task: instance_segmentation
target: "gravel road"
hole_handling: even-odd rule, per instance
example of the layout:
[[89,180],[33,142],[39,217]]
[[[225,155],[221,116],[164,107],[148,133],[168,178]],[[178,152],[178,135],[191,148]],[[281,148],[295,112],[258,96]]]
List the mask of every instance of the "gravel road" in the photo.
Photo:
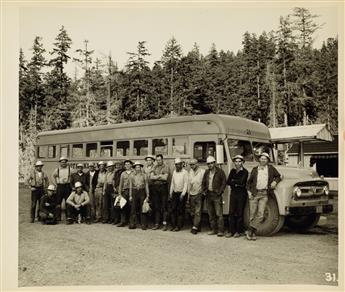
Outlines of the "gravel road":
[[20,188],[19,225],[19,287],[31,286],[96,285],[207,285],[266,284],[306,284],[337,285],[337,282],[326,282],[325,273],[337,273],[338,261],[338,237],[335,216],[323,217],[319,225],[305,234],[297,234],[285,229],[272,237],[260,237],[256,242],[248,241],[243,238],[221,238],[207,235],[206,228],[199,235],[192,235],[187,228],[179,232],[169,232],[122,228],[106,224],[81,224],[48,226],[37,223],[29,224],[29,212],[30,196],[29,191]]

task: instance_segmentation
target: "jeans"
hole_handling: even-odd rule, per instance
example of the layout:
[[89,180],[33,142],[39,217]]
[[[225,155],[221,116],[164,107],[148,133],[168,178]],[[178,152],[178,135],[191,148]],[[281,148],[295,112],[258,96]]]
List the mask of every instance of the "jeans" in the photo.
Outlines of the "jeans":
[[[60,210],[58,214],[57,215],[58,220],[61,220],[61,215],[62,201],[65,200],[65,203],[71,192],[71,188],[69,183],[65,183],[67,184],[57,184],[56,195],[56,205],[60,207],[59,210]],[[66,218],[67,216],[67,205],[65,210]]]
[[203,196],[202,194],[199,194],[195,195],[190,195],[189,199],[190,203],[190,212],[193,222],[193,226],[199,229],[200,229],[201,214],[202,208],[202,202]]
[[124,189],[121,194],[127,201],[127,202],[123,208],[120,208],[119,212],[120,212],[121,223],[123,224],[127,224],[129,215],[130,213],[131,207],[130,209],[129,194],[129,189]]
[[[36,187],[36,189],[32,191],[31,192],[31,207],[30,209],[31,219],[34,220],[36,216],[36,207],[38,204],[38,208],[40,204],[40,200],[43,195],[44,195],[44,191],[43,187]],[[40,217],[39,215],[38,213],[38,217]]]
[[222,196],[208,190],[207,195],[207,206],[210,224],[211,225],[211,229],[215,232],[224,232],[224,228],[223,209],[223,200]]
[[247,192],[231,192],[230,198],[229,217],[229,232],[234,234],[235,233],[243,233],[244,229],[244,219],[243,221],[244,210],[247,200],[248,194],[247,196]]
[[177,227],[181,229],[183,225],[184,221],[185,213],[185,207],[187,198],[187,194],[184,195],[182,199],[181,198],[181,192],[173,192],[171,202],[171,225],[173,228]]
[[113,196],[114,194],[114,190],[112,185],[106,185],[105,190],[103,194],[103,221],[105,221],[110,222],[112,218],[111,218],[114,200]]
[[259,193],[254,196],[252,196],[249,200],[250,220],[250,227],[256,229],[264,219],[264,213],[268,199],[267,193],[265,194],[261,194]]
[[90,220],[90,207],[87,203],[87,205],[81,206],[78,211],[75,207],[74,207],[70,205],[67,205],[67,220],[76,220],[78,214],[81,214],[82,218],[85,218],[86,220]]
[[50,211],[51,214],[52,212],[53,217],[49,217],[49,212],[43,211],[40,211],[39,214],[40,218],[42,222],[42,223],[51,224],[56,223],[57,220],[56,215],[57,214],[60,212],[59,207],[56,207]]
[[101,187],[96,187],[94,194],[94,215],[96,220],[101,220],[102,216],[103,198],[103,188]]
[[146,214],[142,213],[142,206],[144,201],[146,197],[146,194],[145,189],[133,189],[132,192],[131,210],[130,215],[130,225],[136,226],[135,225],[140,221],[141,226],[146,226],[147,224],[146,218]]
[[153,184],[150,188],[150,198],[152,206],[152,209],[154,217],[154,223],[156,224],[160,224],[161,217],[162,215],[163,222],[167,222],[168,212],[168,185],[166,184]]

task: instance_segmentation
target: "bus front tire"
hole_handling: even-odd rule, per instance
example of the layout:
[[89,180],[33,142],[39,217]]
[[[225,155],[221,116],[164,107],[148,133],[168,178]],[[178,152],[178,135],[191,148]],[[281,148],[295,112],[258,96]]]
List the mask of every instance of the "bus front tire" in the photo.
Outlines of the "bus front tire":
[[300,232],[304,232],[314,227],[318,222],[320,218],[321,214],[315,213],[314,214],[304,215],[287,216],[285,221],[285,225],[290,229],[294,231]]
[[[257,230],[257,235],[261,235],[270,236],[276,233],[283,227],[285,219],[285,216],[280,215],[276,199],[271,196],[269,196],[264,215],[264,219]],[[249,203],[248,201],[245,208],[244,219],[244,223],[246,228],[249,228]]]

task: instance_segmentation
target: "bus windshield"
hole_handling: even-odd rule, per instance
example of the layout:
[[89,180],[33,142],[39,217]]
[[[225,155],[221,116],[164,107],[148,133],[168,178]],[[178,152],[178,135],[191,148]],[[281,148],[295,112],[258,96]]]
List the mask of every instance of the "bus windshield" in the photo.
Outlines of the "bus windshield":
[[270,161],[273,162],[274,162],[274,158],[272,146],[270,143],[257,142],[253,142],[252,144],[253,146],[253,150],[254,156],[256,161],[259,161],[259,157],[261,153],[266,152],[270,157]]

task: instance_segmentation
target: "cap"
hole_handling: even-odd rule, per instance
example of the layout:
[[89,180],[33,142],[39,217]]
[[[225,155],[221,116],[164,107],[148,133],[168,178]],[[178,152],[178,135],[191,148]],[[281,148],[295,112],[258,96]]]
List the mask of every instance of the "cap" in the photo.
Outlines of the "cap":
[[193,159],[190,160],[188,164],[190,165],[195,164],[199,163],[198,162],[198,160],[193,158]]
[[183,163],[182,162],[181,158],[175,158],[175,159],[174,163],[177,164]]
[[244,157],[241,155],[237,155],[231,160],[236,161],[234,160],[239,159],[242,160],[244,163]]
[[268,153],[264,152],[262,152],[259,156],[259,157],[263,156],[269,159],[270,161],[270,157]]
[[75,166],[78,167],[83,167],[85,166],[81,163],[79,163]]
[[68,159],[64,156],[61,156],[59,160],[59,162],[64,161],[62,160],[66,160],[67,163]]
[[43,166],[44,165],[42,161],[37,161],[35,164],[35,166]]
[[78,182],[75,183],[75,188],[82,187],[82,183],[78,181]]
[[145,161],[148,159],[153,159],[151,160],[155,161],[155,157],[152,155],[148,155],[145,157]]
[[139,161],[135,161],[135,164],[134,162],[133,167],[134,167],[138,165],[142,167],[143,167],[143,164]]
[[55,186],[51,184],[51,185],[48,186],[47,190],[55,191]]
[[216,162],[215,158],[212,156],[208,156],[206,162],[207,164]]
[[107,167],[114,166],[114,165],[113,161],[108,161],[107,163]]
[[133,162],[132,161],[127,159],[127,160],[124,161],[124,165],[127,161],[128,162],[132,165],[133,165]]
[[105,162],[101,161],[100,162],[99,160],[98,165],[105,165]]

